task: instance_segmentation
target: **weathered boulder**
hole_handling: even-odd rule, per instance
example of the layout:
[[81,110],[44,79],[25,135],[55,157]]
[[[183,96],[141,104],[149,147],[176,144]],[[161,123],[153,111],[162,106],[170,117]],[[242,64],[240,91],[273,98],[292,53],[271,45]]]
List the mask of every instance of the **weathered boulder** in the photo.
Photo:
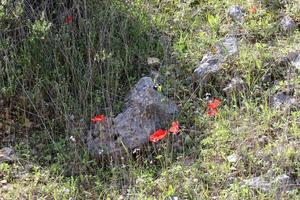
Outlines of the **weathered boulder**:
[[170,125],[170,121],[177,115],[178,111],[176,104],[171,101],[166,97],[154,89],[155,84],[153,83],[152,79],[148,77],[144,77],[138,81],[138,82],[130,92],[129,96],[126,99],[125,107],[123,112],[119,114],[114,118],[108,118],[103,122],[95,124],[88,133],[87,140],[88,149],[95,158],[101,158],[104,156],[109,156],[113,158],[116,158],[137,148],[141,149],[148,143],[150,135],[158,129],[162,128],[166,128]]

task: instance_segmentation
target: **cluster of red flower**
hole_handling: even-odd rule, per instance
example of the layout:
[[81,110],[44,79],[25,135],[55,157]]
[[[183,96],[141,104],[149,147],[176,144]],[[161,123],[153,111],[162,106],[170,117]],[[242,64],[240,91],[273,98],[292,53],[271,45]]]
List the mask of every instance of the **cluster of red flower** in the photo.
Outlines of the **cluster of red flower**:
[[97,115],[93,118],[91,120],[93,123],[100,122],[104,121],[106,119],[104,115],[102,114],[98,115]]
[[[155,143],[161,140],[167,136],[169,132],[170,133],[177,134],[179,131],[179,122],[177,121],[175,121],[171,123],[173,124],[169,130],[165,130],[161,129],[158,130],[150,136],[149,141]],[[214,101],[210,103],[208,103],[208,115],[211,116],[215,116],[219,111],[218,112],[218,107],[221,103],[221,100],[219,99],[214,99]]]
[[149,141],[155,143],[161,140],[167,136],[169,132],[170,133],[177,134],[179,131],[179,123],[178,121],[174,121],[173,123],[172,121],[172,126],[168,129],[170,130],[166,130],[160,129],[158,130],[150,136]]
[[[173,121],[171,126],[168,130],[160,129],[155,132],[149,137],[149,141],[155,143],[165,138],[169,133],[178,134],[180,129],[179,126],[179,122],[177,121]],[[210,116],[214,116],[219,112],[217,107],[220,105],[221,101],[220,99],[214,99],[214,101],[210,103],[208,103],[208,115]],[[93,118],[91,120],[93,123],[100,122],[104,121],[106,119],[104,115],[102,114],[98,115],[97,115]]]
[[254,4],[251,8],[250,6],[249,12],[252,14],[255,14],[257,12],[257,8]]
[[214,101],[210,103],[208,103],[208,115],[210,116],[214,116],[219,112],[217,108],[220,104],[221,102],[221,100],[219,99],[214,99]]

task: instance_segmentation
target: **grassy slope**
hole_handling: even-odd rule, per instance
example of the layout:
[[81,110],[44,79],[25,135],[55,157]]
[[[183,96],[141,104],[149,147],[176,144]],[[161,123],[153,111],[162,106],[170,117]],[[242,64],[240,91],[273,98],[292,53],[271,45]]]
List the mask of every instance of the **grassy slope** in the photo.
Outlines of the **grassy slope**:
[[[1,115],[4,120],[4,129],[12,129],[10,133],[17,132],[16,141],[0,143],[1,147],[13,143],[23,159],[14,165],[0,164],[0,178],[7,181],[0,190],[0,199],[32,198],[51,199],[67,199],[74,197],[81,199],[105,198],[116,199],[120,198],[135,199],[163,199],[170,196],[177,196],[183,199],[275,199],[276,191],[264,193],[242,186],[242,180],[265,174],[272,168],[274,175],[289,174],[299,185],[300,169],[300,156],[298,148],[300,139],[299,121],[300,115],[299,109],[291,112],[269,109],[267,97],[275,91],[271,87],[263,85],[259,79],[270,70],[280,83],[275,90],[286,90],[288,82],[299,86],[299,75],[288,81],[284,81],[279,60],[292,50],[299,50],[300,30],[286,35],[281,32],[278,25],[278,15],[282,12],[289,13],[295,20],[300,18],[298,1],[293,1],[287,6],[267,6],[246,1],[162,1],[134,1],[128,8],[121,3],[104,3],[98,7],[91,2],[88,21],[79,18],[77,30],[70,34],[68,25],[47,31],[43,25],[36,25],[35,32],[10,54],[11,59],[6,65],[4,77],[1,81],[3,94],[7,99],[5,106],[11,116],[2,111]],[[122,166],[101,167],[88,157],[81,141],[73,143],[67,139],[72,135],[78,138],[82,129],[82,124],[94,114],[101,111],[114,116],[120,109],[120,103],[128,88],[135,80],[149,70],[141,68],[137,75],[133,67],[143,67],[147,56],[157,56],[164,60],[164,66],[160,71],[165,77],[163,84],[163,92],[175,100],[182,109],[179,119],[182,125],[182,135],[174,140],[182,140],[185,144],[183,148],[173,152],[171,142],[166,139],[156,153],[139,162],[135,161]],[[213,51],[217,41],[224,36],[237,32],[240,39],[240,52],[237,58],[226,62],[220,76],[215,78],[206,88],[196,88],[188,79],[197,63],[207,51]],[[245,80],[248,89],[238,103],[227,104],[221,88],[237,73]],[[219,114],[215,119],[207,117],[203,92],[210,92],[215,97],[219,97],[223,99]],[[226,15],[228,7],[234,4],[243,5],[246,11],[245,21],[242,25],[236,24]],[[281,195],[282,199],[299,199],[299,191],[295,190]],[[94,58],[91,64],[94,75],[89,82],[89,51]],[[226,157],[234,154],[238,155],[240,159],[235,163],[230,163]],[[251,14],[247,11],[254,3],[257,7],[257,14]],[[46,55],[54,55],[48,59],[43,56],[39,57],[39,51]],[[123,84],[125,90],[117,90]],[[87,37],[86,28],[90,31]],[[18,70],[17,65],[23,66]],[[42,107],[46,103],[49,107]]]

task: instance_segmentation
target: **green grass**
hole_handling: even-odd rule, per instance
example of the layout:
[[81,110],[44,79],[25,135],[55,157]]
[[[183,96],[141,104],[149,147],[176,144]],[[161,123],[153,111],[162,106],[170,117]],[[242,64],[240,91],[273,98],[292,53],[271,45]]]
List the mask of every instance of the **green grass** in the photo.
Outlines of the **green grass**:
[[[295,189],[278,195],[275,187],[267,193],[245,186],[243,180],[263,175],[272,170],[274,177],[285,174],[291,177],[298,188],[300,180],[300,155],[298,149],[300,139],[299,108],[276,110],[269,107],[269,97],[278,91],[289,91],[293,86],[295,96],[299,102],[300,88],[299,70],[286,79],[288,68],[281,61],[288,52],[299,50],[300,36],[299,28],[300,8],[296,0],[284,5],[274,1],[260,4],[255,1],[219,1],[215,0],[161,1],[101,1],[91,0],[78,3],[46,5],[45,10],[36,8],[34,15],[28,14],[24,5],[7,1],[4,7],[0,6],[0,63],[0,96],[4,101],[0,106],[0,147],[14,146],[20,158],[19,163],[0,165],[0,199],[164,199],[174,196],[185,199],[300,199],[299,189]],[[89,119],[99,112],[113,117],[120,112],[126,95],[134,83],[152,70],[146,63],[148,57],[159,57],[162,61],[162,66],[159,70],[163,77],[162,92],[177,103],[180,108],[179,120],[181,125],[180,136],[166,138],[154,150],[122,164],[109,163],[105,164],[97,162],[89,156],[84,142],[80,139],[89,127]],[[204,54],[215,50],[215,46],[226,34],[234,34],[240,39],[238,56],[234,59],[228,58],[223,65],[220,73],[205,85],[200,85],[191,74]],[[236,74],[245,81],[246,89],[242,95],[236,95],[231,103],[227,102],[223,89]],[[288,13],[298,24],[298,29],[288,34],[281,33],[278,16],[283,12]],[[205,92],[210,92],[214,98],[221,98],[222,102],[218,116],[213,118],[207,116]],[[236,23],[226,14],[230,5],[242,5],[245,9],[244,23]],[[262,77],[267,74],[279,84],[262,83]],[[75,16],[71,24],[63,23],[67,15]],[[237,155],[240,159],[233,163],[228,161],[229,155]],[[257,5],[257,13],[249,15],[248,10],[253,5]],[[76,137],[76,143],[69,140],[70,136]],[[178,143],[184,144],[178,148]]]

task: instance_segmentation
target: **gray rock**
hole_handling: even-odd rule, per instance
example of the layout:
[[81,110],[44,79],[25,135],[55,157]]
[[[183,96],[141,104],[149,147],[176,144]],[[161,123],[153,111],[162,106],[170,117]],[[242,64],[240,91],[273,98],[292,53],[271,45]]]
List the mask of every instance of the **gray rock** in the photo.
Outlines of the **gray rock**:
[[231,163],[236,163],[240,158],[240,156],[236,154],[233,154],[229,156],[228,155],[227,160]]
[[13,149],[8,147],[3,147],[5,148],[0,149],[0,164],[6,162],[6,163],[10,163],[14,162],[17,158]]
[[294,0],[259,0],[259,3],[265,6],[270,8],[271,9],[277,9],[283,6],[292,2]]
[[234,20],[240,22],[243,20],[243,9],[239,6],[231,6],[228,11],[228,15]]
[[104,156],[110,156],[114,158],[122,156],[125,152],[129,152],[137,148],[141,149],[148,143],[150,135],[158,129],[162,128],[166,129],[170,124],[170,120],[177,115],[178,111],[176,104],[169,100],[154,89],[154,84],[151,78],[145,77],[138,81],[138,82],[130,92],[130,93],[126,100],[124,111],[118,115],[113,119],[109,118],[101,123],[97,123],[88,133],[87,141],[88,149],[95,158],[100,158]]
[[211,75],[217,73],[220,69],[220,65],[221,65],[223,61],[223,57],[217,55],[205,54],[198,67],[194,70],[194,74],[199,78],[201,82],[204,82],[208,80]]
[[237,53],[238,53],[238,42],[237,38],[232,36],[228,36],[228,37],[223,38],[217,46],[218,52],[219,55],[226,56],[231,56]]
[[246,186],[247,186],[253,189],[259,190],[263,192],[268,192],[270,193],[276,191],[276,193],[282,193],[283,191],[287,191],[293,189],[294,183],[292,179],[287,175],[286,174],[280,175],[274,178],[272,177],[267,174],[257,177],[256,177],[249,179],[243,181],[243,185]]
[[270,191],[271,189],[271,183],[265,180],[264,178],[260,177],[253,177],[255,178],[245,180],[243,181],[245,186],[247,186],[253,189],[258,189],[264,192]]
[[295,58],[296,59],[292,61],[291,64],[298,70],[300,70],[300,55],[299,55]]
[[286,106],[290,107],[291,106],[296,106],[297,104],[297,100],[291,96],[287,95],[282,92],[280,92],[270,97],[270,107],[277,109],[279,109]]
[[237,97],[239,98],[241,94],[245,91],[246,86],[244,82],[241,78],[237,77],[234,77],[231,81],[223,90],[225,92],[228,102],[231,102],[233,98],[234,95],[238,95]]
[[298,70],[300,70],[300,55],[296,52],[289,52],[287,56],[287,57],[289,60],[292,66],[296,68]]
[[280,24],[282,30],[286,32],[289,32],[295,30],[297,27],[297,25],[290,16],[286,15],[288,16],[285,16],[281,19]]
[[290,183],[291,183],[291,178],[285,174],[277,176],[274,183],[276,183],[282,185],[286,185]]
[[210,53],[204,55],[198,66],[194,71],[195,76],[201,81],[199,82],[206,82],[213,75],[220,71],[222,63],[223,63],[227,56],[232,56],[237,53],[238,53],[238,42],[236,38],[232,36],[228,36],[220,40],[220,41],[217,45],[217,53],[218,54],[214,55]]

